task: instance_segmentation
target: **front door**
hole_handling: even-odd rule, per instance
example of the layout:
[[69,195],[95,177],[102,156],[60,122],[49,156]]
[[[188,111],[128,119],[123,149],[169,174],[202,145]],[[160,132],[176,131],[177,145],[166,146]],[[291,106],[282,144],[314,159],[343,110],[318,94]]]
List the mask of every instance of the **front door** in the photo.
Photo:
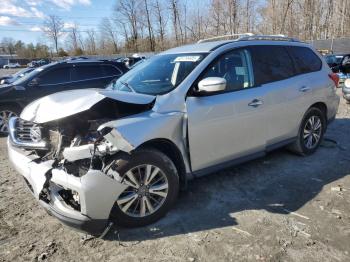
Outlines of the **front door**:
[[37,85],[28,85],[26,89],[26,99],[30,102],[34,100],[54,93],[71,89],[71,66],[62,66],[64,67],[54,68],[47,71],[43,71],[37,78]]
[[[264,89],[254,84],[254,78],[252,70],[252,63],[249,51],[245,49],[236,49],[223,55],[209,67],[196,83],[207,77],[220,77],[225,78],[227,83],[226,90],[221,93],[213,94],[207,96],[203,95],[192,95],[187,98],[186,103],[188,115],[188,133],[190,156],[193,171],[198,171],[213,166],[224,163],[237,158],[245,157],[264,150],[265,148],[266,134],[265,112],[264,107],[265,93]],[[197,88],[195,83],[193,89]]]

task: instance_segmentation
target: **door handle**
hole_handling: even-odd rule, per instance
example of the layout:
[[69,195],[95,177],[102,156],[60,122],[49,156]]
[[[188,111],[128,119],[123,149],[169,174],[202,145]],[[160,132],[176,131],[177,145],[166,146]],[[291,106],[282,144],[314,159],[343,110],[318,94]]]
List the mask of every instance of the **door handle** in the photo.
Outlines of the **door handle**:
[[302,86],[299,90],[301,92],[306,92],[310,90],[310,87],[306,86]]
[[263,104],[263,101],[262,101],[258,99],[255,99],[251,101],[248,105],[248,106],[257,107]]

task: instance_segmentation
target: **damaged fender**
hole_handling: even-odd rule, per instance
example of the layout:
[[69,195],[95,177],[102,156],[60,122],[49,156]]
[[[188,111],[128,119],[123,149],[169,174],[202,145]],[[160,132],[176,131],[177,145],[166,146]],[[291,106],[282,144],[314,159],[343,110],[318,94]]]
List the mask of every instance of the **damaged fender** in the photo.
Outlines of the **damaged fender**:
[[129,153],[141,145],[149,141],[156,139],[164,139],[169,140],[175,144],[179,148],[186,167],[186,172],[190,172],[190,168],[187,153],[186,144],[185,140],[186,136],[184,128],[187,125],[186,120],[186,114],[183,112],[179,112],[159,113],[152,111],[148,111],[143,113],[125,118],[105,123],[99,127],[99,131],[106,127],[113,128],[111,132],[104,136],[107,141],[108,141],[118,149],[125,152]]

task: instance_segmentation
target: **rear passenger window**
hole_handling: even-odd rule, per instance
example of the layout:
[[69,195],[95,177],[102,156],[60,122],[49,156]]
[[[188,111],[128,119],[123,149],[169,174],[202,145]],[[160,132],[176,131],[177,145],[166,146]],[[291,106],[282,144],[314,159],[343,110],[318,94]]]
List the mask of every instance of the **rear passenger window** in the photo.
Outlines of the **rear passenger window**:
[[284,46],[252,46],[250,48],[252,56],[253,65],[256,84],[259,85],[267,83],[281,80],[286,79],[295,75],[296,74],[293,62],[290,56]]
[[318,56],[309,48],[305,47],[293,46],[289,46],[288,49],[295,62],[298,75],[299,74],[301,74],[313,72],[321,70],[322,64],[322,63]]
[[72,80],[74,81],[85,80],[104,77],[104,73],[101,66],[99,65],[75,65],[74,67]]
[[40,84],[44,85],[51,84],[56,84],[65,83],[70,81],[70,68],[66,67],[64,68],[60,68],[54,69],[42,74],[40,77]]
[[118,76],[122,74],[121,70],[120,70],[116,67],[112,65],[102,65],[102,68],[104,72],[104,76]]

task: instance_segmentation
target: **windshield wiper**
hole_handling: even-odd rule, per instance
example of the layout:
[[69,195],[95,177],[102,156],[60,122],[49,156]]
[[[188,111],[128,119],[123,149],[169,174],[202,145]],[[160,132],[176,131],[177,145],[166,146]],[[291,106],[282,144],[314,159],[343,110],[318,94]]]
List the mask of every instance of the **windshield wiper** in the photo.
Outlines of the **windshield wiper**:
[[121,83],[122,84],[128,88],[133,92],[136,93],[136,91],[126,82],[120,81]]

